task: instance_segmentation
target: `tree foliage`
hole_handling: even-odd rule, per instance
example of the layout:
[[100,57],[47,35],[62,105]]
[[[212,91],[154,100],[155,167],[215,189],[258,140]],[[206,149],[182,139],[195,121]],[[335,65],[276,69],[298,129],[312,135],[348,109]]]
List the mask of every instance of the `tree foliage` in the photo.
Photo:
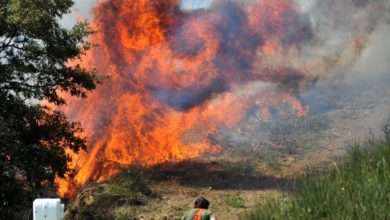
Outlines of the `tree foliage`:
[[0,214],[8,219],[15,218],[14,214],[26,207],[30,207],[32,199],[40,194],[45,187],[53,184],[55,176],[63,176],[70,171],[67,166],[68,158],[65,152],[66,148],[77,152],[86,146],[86,141],[77,134],[81,132],[80,126],[76,123],[68,122],[62,113],[51,110],[43,105],[43,102],[55,105],[64,105],[65,101],[60,94],[67,94],[78,97],[85,97],[88,91],[95,89],[97,81],[95,74],[77,65],[69,65],[70,61],[78,59],[92,46],[86,41],[86,36],[91,33],[87,23],[79,23],[71,29],[64,29],[60,23],[62,16],[68,13],[73,4],[73,0],[0,0],[0,188]]

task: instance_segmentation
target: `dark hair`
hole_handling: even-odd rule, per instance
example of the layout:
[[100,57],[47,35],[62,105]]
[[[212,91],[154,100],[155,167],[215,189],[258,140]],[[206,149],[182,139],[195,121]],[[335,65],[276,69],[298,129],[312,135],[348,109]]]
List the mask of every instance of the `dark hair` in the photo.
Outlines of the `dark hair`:
[[195,201],[194,206],[195,208],[206,209],[210,208],[209,207],[209,203],[210,204],[208,200],[207,199],[203,197],[200,197]]

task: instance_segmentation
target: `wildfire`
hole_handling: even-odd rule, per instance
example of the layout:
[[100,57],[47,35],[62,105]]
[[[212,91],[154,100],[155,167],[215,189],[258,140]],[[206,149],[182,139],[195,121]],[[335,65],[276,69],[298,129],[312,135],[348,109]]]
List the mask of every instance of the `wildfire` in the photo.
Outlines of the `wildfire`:
[[[72,160],[69,165],[76,170],[75,175],[63,179],[57,178],[59,196],[70,197],[84,184],[91,181],[103,181],[114,175],[123,167],[133,164],[137,164],[149,166],[170,161],[178,161],[198,157],[207,153],[219,152],[223,148],[210,142],[208,137],[223,127],[235,126],[250,109],[259,109],[258,114],[265,119],[271,117],[270,108],[286,104],[300,117],[309,110],[297,98],[302,88],[315,79],[305,72],[279,65],[271,67],[260,64],[269,56],[274,56],[282,50],[299,50],[300,44],[310,37],[310,28],[301,23],[301,14],[292,0],[281,0],[259,1],[255,4],[244,5],[228,1],[219,1],[215,8],[207,11],[188,13],[180,11],[179,0],[107,0],[99,3],[95,8],[93,26],[97,31],[91,40],[99,46],[90,51],[83,63],[87,67],[96,67],[98,71],[109,76],[100,87],[85,100],[69,100],[66,113],[73,120],[81,122],[89,139],[88,151],[75,154],[68,152]],[[277,88],[270,92],[260,88],[271,84]]]

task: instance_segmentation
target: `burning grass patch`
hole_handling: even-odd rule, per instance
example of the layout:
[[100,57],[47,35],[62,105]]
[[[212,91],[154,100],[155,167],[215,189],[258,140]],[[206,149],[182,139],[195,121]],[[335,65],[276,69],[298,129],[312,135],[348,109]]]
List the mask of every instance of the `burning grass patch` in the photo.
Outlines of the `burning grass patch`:
[[84,188],[69,208],[65,219],[73,220],[92,219],[131,219],[135,217],[136,213],[136,207],[144,205],[152,198],[155,198],[156,196],[149,187],[147,182],[143,176],[141,168],[133,167],[128,170],[123,172],[106,183],[100,184],[93,184]]
[[315,171],[308,174],[297,188],[296,194],[286,199],[267,202],[246,215],[244,219],[252,220],[263,219],[367,219],[389,219],[390,215],[388,211],[390,207],[390,142],[382,143],[354,146],[346,158],[344,162],[336,165],[329,171]]

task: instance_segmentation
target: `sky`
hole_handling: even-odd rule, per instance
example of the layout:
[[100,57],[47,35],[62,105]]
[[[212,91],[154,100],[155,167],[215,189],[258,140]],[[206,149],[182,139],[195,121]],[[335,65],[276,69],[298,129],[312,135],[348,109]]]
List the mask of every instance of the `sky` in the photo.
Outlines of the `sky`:
[[65,27],[70,28],[76,23],[79,18],[82,18],[86,19],[91,20],[92,16],[91,15],[91,11],[93,7],[99,0],[75,0],[75,4],[72,9],[72,12],[64,17],[61,22]]
[[206,9],[210,7],[212,5],[213,1],[214,0],[182,0],[181,5],[181,9],[184,10],[191,10]]

